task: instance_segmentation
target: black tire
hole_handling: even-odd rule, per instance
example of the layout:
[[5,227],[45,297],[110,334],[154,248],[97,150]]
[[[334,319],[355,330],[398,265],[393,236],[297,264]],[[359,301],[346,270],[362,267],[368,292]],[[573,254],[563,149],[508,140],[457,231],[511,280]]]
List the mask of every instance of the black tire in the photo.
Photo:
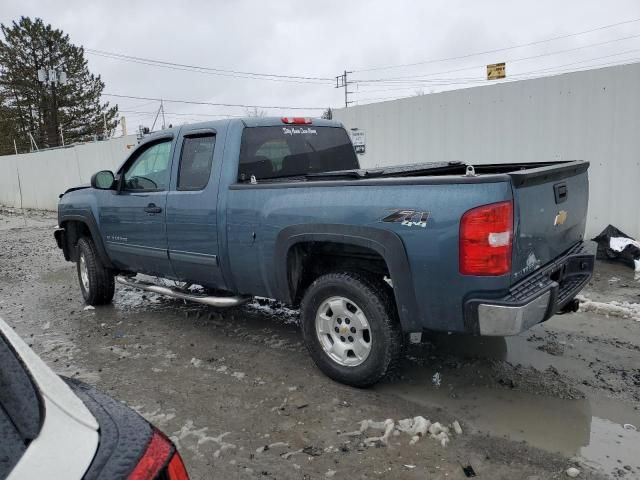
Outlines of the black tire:
[[[356,387],[366,387],[376,383],[396,367],[403,350],[403,337],[391,290],[380,282],[375,282],[365,274],[349,272],[327,274],[316,279],[306,291],[301,304],[301,323],[304,342],[318,368],[329,377],[341,383]],[[369,324],[371,344],[369,354],[363,362],[356,366],[342,365],[334,360],[325,351],[316,332],[316,314],[325,301],[334,296],[343,297],[355,303],[364,313]]]
[[[96,248],[91,238],[87,237],[83,237],[79,239],[77,247],[77,274],[80,287],[85,302],[90,305],[100,305],[109,304],[114,296],[115,286],[114,275],[112,271],[104,266],[97,253]],[[81,270],[81,263],[84,258],[86,265],[86,271],[88,279],[87,287],[83,281]]]

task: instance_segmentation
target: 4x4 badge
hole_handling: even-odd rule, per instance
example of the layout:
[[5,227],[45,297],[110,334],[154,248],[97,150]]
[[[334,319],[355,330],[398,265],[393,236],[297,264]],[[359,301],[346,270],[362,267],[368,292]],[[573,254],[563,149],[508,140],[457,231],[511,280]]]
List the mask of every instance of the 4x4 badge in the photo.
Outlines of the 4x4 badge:
[[400,223],[406,226],[418,226],[426,229],[427,221],[431,213],[427,211],[405,210],[398,210],[381,219],[381,221],[389,223]]

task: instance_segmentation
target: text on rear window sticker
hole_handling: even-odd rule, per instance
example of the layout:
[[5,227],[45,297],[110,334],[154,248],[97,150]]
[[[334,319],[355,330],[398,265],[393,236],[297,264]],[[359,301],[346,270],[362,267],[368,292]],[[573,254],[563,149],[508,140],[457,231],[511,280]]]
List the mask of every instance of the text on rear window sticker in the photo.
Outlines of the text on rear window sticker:
[[317,135],[317,130],[312,128],[307,128],[301,127],[303,128],[289,127],[282,127],[283,133],[285,135],[292,135],[304,134]]

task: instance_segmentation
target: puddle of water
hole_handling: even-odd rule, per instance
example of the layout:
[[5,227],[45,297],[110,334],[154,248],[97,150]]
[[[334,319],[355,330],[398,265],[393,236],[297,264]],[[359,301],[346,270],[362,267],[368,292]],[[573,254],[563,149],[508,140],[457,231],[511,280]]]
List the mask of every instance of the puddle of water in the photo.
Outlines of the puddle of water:
[[[507,361],[513,364],[521,364],[543,370],[552,364],[561,370],[561,364],[570,363],[571,359],[551,356],[534,348],[522,337],[503,338],[451,336],[435,338],[436,351],[453,355],[463,363],[460,368],[440,369],[442,380],[440,388],[433,385],[432,378],[435,371],[428,358],[425,367],[409,366],[403,370],[404,380],[381,384],[375,387],[379,391],[395,395],[417,404],[432,408],[445,408],[450,415],[466,420],[474,430],[506,437],[515,441],[526,441],[532,446],[571,457],[577,455],[583,457],[587,463],[608,473],[627,465],[640,472],[640,432],[623,429],[624,422],[640,427],[640,413],[628,404],[604,397],[569,400],[488,385],[486,379],[490,374],[487,368],[466,360],[472,358]],[[574,370],[581,367],[570,365]]]
[[621,425],[602,418],[593,417],[591,423],[589,444],[579,449],[579,455],[586,459],[589,464],[597,468],[599,466],[609,467],[609,472],[615,467],[630,466],[638,470],[640,463],[638,456],[640,448],[640,432],[631,430],[625,430]]

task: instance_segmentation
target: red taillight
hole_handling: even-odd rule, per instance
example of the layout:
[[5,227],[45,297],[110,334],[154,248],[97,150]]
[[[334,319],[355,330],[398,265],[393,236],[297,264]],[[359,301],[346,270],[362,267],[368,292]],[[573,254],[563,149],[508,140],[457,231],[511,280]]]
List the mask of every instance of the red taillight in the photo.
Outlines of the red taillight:
[[460,273],[467,275],[475,275],[494,276],[508,274],[511,269],[511,260],[513,229],[513,205],[511,201],[507,201],[483,206],[468,211],[462,216],[460,228],[459,263]]
[[151,439],[143,455],[134,469],[127,479],[132,480],[154,480],[162,471],[166,467],[169,480],[189,480],[189,478],[181,458],[168,438],[159,431],[154,429]]
[[282,116],[281,121],[286,124],[312,124],[312,120],[310,118],[300,117],[283,117]]
[[167,470],[169,480],[189,480],[189,477],[187,473],[186,468],[178,452],[176,451],[168,465]]

